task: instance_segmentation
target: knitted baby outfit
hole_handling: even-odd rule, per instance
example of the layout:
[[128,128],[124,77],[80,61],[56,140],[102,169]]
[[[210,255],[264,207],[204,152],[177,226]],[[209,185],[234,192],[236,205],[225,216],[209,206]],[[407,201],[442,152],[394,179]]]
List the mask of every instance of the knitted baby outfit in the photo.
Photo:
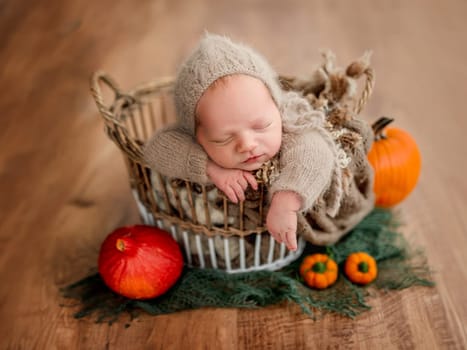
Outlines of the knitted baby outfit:
[[[181,68],[175,82],[174,95],[177,114],[177,123],[159,130],[145,145],[144,154],[147,164],[161,174],[170,178],[179,178],[202,184],[212,183],[206,173],[208,155],[195,140],[195,111],[198,100],[214,81],[224,76],[234,74],[246,74],[261,80],[269,90],[281,113],[283,133],[279,161],[279,174],[267,189],[269,199],[278,191],[292,191],[298,194],[302,200],[301,214],[313,211],[314,206],[319,204],[320,214],[329,218],[338,217],[342,220],[336,228],[339,238],[356,224],[352,219],[349,225],[345,225],[345,219],[338,215],[343,196],[342,170],[338,162],[338,149],[330,132],[326,128],[325,113],[314,109],[304,97],[295,91],[282,91],[276,73],[262,57],[250,48],[233,42],[228,38],[207,34]],[[353,209],[364,216],[371,207],[367,205],[363,211],[358,208]],[[305,234],[306,239],[317,240],[309,234]],[[325,238],[320,244],[329,243]],[[333,234],[333,240],[338,240],[337,236]],[[311,231],[311,223],[307,226]]]

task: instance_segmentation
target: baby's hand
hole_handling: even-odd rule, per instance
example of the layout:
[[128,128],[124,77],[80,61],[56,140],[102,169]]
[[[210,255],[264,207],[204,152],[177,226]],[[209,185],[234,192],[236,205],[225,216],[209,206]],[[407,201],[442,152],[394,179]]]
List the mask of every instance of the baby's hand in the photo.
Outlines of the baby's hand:
[[289,250],[297,250],[297,239],[296,235],[297,227],[297,212],[301,205],[301,201],[298,195],[292,192],[285,191],[283,192],[277,192],[273,197],[266,219],[266,225],[270,233],[277,242],[281,243],[285,243]]
[[221,167],[209,160],[207,166],[207,174],[217,188],[221,190],[233,203],[238,203],[238,201],[244,201],[245,197],[244,192],[248,186],[249,183],[253,189],[257,190],[258,186],[255,177],[249,172],[238,169],[228,169]]

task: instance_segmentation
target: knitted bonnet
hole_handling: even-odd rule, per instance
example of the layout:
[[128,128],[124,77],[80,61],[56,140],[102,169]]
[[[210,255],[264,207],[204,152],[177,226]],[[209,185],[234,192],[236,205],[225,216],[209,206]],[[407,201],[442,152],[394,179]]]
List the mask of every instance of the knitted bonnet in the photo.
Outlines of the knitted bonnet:
[[232,42],[229,38],[207,33],[202,39],[197,47],[183,64],[180,69],[174,87],[175,106],[179,125],[191,135],[195,135],[195,112],[197,103],[203,94],[214,81],[225,76],[235,74],[245,74],[261,80],[269,90],[276,105],[280,107],[281,97],[281,91],[276,73],[262,56],[248,46]]

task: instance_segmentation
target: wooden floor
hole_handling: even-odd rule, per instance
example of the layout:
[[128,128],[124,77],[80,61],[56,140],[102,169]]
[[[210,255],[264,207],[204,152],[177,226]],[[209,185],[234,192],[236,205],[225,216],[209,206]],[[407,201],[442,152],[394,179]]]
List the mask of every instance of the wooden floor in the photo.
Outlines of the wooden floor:
[[[467,168],[466,164],[467,34],[467,3],[463,1],[377,1],[364,0],[342,1],[299,0],[285,1],[126,1],[44,1],[6,0],[0,4],[0,274],[0,349],[199,349],[303,349],[347,348],[368,349],[458,349],[467,347]],[[78,321],[72,317],[73,309],[60,307],[62,301],[58,288],[86,275],[95,266],[100,243],[109,232],[119,226],[136,223],[139,219],[129,188],[123,160],[117,148],[104,134],[103,125],[89,92],[89,76],[97,68],[105,68],[125,89],[160,76],[174,75],[178,62],[188,53],[205,29],[226,34],[255,46],[283,74],[304,75],[320,62],[319,48],[332,48],[342,65],[359,56],[366,48],[374,49],[373,64],[377,74],[375,92],[363,115],[370,122],[383,114],[395,117],[398,125],[410,131],[418,141],[423,155],[423,172],[417,189],[400,207],[406,221],[404,232],[411,242],[425,248],[430,264],[435,271],[436,288],[412,288],[371,299],[372,310],[353,320],[331,315],[315,322],[308,319],[295,307],[274,307],[255,311],[215,309],[193,311],[158,317],[142,316],[125,329],[126,318],[110,326],[85,319]]]

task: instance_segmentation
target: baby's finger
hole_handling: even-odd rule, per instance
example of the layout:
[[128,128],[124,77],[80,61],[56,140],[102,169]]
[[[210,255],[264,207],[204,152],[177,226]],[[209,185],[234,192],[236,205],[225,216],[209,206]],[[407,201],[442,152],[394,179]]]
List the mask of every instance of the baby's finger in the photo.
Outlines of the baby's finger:
[[270,231],[271,236],[279,243],[282,243],[282,241],[279,234],[278,233],[272,232]]
[[229,199],[231,201],[234,203],[236,203],[238,202],[237,197],[234,191],[231,187],[227,187],[224,192],[225,194]]
[[256,190],[258,189],[258,185],[254,175],[248,172],[244,172],[244,177],[248,182],[253,189]]
[[287,246],[288,242],[287,244],[287,238],[285,232],[281,232],[283,231],[279,232],[280,241],[281,243],[285,243]]
[[277,235],[274,231],[274,230],[271,229],[270,224],[268,218],[266,221],[266,227],[269,233],[274,239],[276,241],[280,243],[279,241],[279,237]]
[[293,250],[293,251],[297,250],[297,240],[296,233],[292,231],[288,231],[286,234],[285,240],[288,248],[289,250]]
[[246,190],[247,186],[248,188],[248,183],[246,179],[244,177],[240,177],[237,181],[239,183],[243,190]]
[[232,186],[234,191],[235,191],[236,196],[240,201],[244,201],[245,200],[244,191],[240,184],[237,183]]

